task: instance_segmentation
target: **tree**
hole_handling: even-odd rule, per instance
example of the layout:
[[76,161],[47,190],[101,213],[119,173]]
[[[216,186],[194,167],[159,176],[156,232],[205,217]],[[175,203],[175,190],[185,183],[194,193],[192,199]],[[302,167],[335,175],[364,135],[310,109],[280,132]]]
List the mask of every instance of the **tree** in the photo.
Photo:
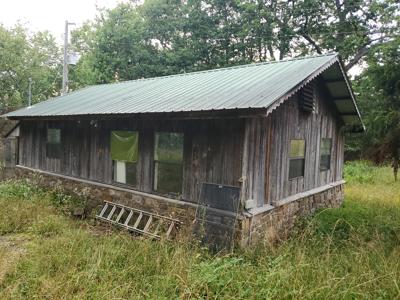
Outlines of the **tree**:
[[361,146],[364,151],[365,156],[374,160],[379,163],[388,160],[392,161],[395,177],[397,179],[397,172],[400,161],[400,38],[399,37],[387,43],[376,47],[373,53],[369,55],[367,60],[368,68],[358,77],[356,88],[359,94],[360,109],[362,110],[367,129],[366,135],[361,142]]
[[26,29],[19,25],[9,29],[0,25],[0,109],[4,111],[16,108],[27,104],[29,78],[32,78],[32,102],[35,103],[49,98],[58,94],[61,78],[61,57],[59,49],[53,36],[47,32],[39,32],[31,36],[28,33]]
[[397,24],[399,19],[398,10],[400,5],[394,0],[383,1],[375,0],[328,1],[324,0],[248,0],[244,1],[230,0],[148,0],[139,5],[136,1],[119,5],[113,9],[103,11],[91,28],[84,27],[78,30],[76,35],[82,37],[82,32],[89,33],[85,38],[85,54],[80,65],[76,68],[78,85],[107,82],[170,74],[268,60],[281,59],[287,56],[295,56],[332,51],[339,52],[346,62],[346,69],[349,69],[364,59],[375,46],[390,42],[399,31]]
[[400,15],[398,14],[399,8],[399,3],[395,0],[389,0],[385,1],[375,0],[364,1],[356,0],[347,1],[341,0],[330,1],[310,0],[303,0],[293,5],[293,26],[291,26],[298,35],[304,39],[298,45],[305,51],[310,51],[320,53],[327,51],[335,51],[341,54],[346,63],[345,68],[348,70],[358,63],[378,45],[391,41],[393,37],[399,34],[398,24]]

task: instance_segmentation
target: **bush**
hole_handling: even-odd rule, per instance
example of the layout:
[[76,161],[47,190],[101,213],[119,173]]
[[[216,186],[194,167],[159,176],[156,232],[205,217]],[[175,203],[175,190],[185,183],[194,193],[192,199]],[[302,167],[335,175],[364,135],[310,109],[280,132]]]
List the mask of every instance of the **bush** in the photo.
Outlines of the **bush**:
[[375,182],[376,178],[377,172],[379,168],[375,166],[369,161],[352,161],[350,162],[346,162],[344,168],[344,177],[347,182],[367,183],[371,183]]
[[85,208],[87,201],[87,199],[83,197],[77,197],[77,196],[66,193],[64,189],[60,186],[56,186],[50,193],[50,198],[51,204],[64,214],[66,215],[70,215],[73,210],[77,208]]
[[46,195],[46,192],[42,189],[36,185],[29,181],[24,179],[25,180],[9,180],[1,184],[0,185],[0,194],[2,198],[17,198],[21,199],[30,200],[35,197],[35,198]]

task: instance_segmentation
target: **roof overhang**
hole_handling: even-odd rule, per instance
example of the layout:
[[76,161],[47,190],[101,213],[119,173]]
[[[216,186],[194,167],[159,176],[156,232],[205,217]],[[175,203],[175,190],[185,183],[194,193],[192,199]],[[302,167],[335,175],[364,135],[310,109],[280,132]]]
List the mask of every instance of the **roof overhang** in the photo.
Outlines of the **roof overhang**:
[[357,132],[361,132],[365,130],[365,127],[362,121],[360,113],[356,103],[355,96],[343,66],[342,61],[338,58],[336,63],[326,70],[321,74],[331,98],[346,128],[346,131]]
[[344,130],[350,132],[361,132],[365,131],[365,127],[362,121],[361,115],[357,106],[354,93],[346,73],[344,70],[343,64],[339,56],[336,55],[328,62],[311,74],[296,86],[269,106],[267,111],[267,115],[271,113],[284,102],[316,78],[321,78],[325,84],[338,113],[344,125]]

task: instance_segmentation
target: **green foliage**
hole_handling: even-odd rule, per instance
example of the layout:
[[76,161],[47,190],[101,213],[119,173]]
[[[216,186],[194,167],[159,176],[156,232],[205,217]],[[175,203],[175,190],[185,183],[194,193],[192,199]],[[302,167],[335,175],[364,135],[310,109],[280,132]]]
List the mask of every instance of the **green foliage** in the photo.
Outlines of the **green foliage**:
[[19,233],[27,231],[37,218],[41,218],[47,216],[52,210],[47,204],[46,195],[43,191],[25,182],[19,181],[15,182],[12,181],[5,183],[0,185],[0,196],[1,194],[0,203],[0,235],[15,233]]
[[61,212],[66,215],[70,215],[73,210],[79,208],[84,209],[87,203],[87,198],[83,195],[79,196],[68,193],[64,190],[62,186],[58,185],[48,192],[48,194],[50,203]]
[[347,182],[368,183],[373,183],[377,178],[381,170],[382,169],[374,165],[368,161],[354,161],[352,162],[346,162],[344,170],[344,177]]
[[[0,270],[5,270],[3,280],[0,273],[0,299],[17,299],[36,298],[57,299],[65,297],[98,299],[121,298],[139,298],[162,299],[180,298],[209,299],[359,299],[397,299],[400,295],[400,210],[400,185],[391,180],[390,169],[373,167],[363,162],[346,165],[347,186],[345,203],[342,208],[321,210],[314,216],[300,221],[292,238],[276,246],[260,245],[252,249],[240,250],[228,255],[212,255],[203,249],[181,242],[156,242],[144,239],[136,239],[120,231],[114,231],[110,234],[102,233],[85,222],[71,221],[49,205],[51,200],[33,196],[29,199],[4,196],[0,195],[0,225],[8,213],[3,209],[4,205],[18,206],[23,213],[14,221],[25,224],[17,231],[7,231],[10,240],[13,232],[30,235],[29,243],[23,245],[27,252],[19,258],[14,257],[15,250],[2,245],[5,231],[0,232]],[[370,172],[372,167],[375,179],[366,181],[357,177],[365,170]],[[10,258],[17,259],[12,265],[8,263]],[[41,208],[36,210],[31,204]],[[1,190],[8,189],[0,185]]]
[[4,198],[18,198],[25,199],[28,201],[34,197],[38,197],[42,196],[46,193],[40,188],[28,181],[29,180],[11,180],[4,183],[0,185],[0,195]]
[[0,25],[0,110],[5,111],[27,105],[28,101],[28,90],[29,78],[32,78],[32,103],[42,101],[54,96],[58,93],[61,80],[60,74],[61,58],[61,54],[53,36],[48,32],[38,32],[32,35],[23,27],[17,24],[15,27],[8,29]]
[[365,157],[372,159],[376,162],[382,162],[386,160],[393,162],[393,166],[396,170],[400,162],[400,39],[396,38],[391,41],[383,45],[377,46],[374,52],[367,58],[368,68],[357,78],[355,88],[359,94],[359,103],[367,130],[365,135],[358,139],[357,142],[362,150]]
[[[81,60],[71,72],[72,83],[76,87],[89,84],[158,76],[268,60],[280,59],[292,53],[303,55],[318,52],[336,51],[340,53],[349,67],[355,65],[368,53],[371,46],[388,42],[398,30],[393,21],[398,18],[396,11],[398,4],[392,0],[383,2],[375,0],[371,2],[360,1],[356,2],[322,1],[313,0],[290,2],[277,0],[269,1],[224,1],[218,0],[196,1],[147,0],[142,5],[135,2],[120,4],[114,9],[101,11],[98,20],[84,25],[73,33],[73,46],[84,55]],[[380,39],[375,38],[379,31]]]

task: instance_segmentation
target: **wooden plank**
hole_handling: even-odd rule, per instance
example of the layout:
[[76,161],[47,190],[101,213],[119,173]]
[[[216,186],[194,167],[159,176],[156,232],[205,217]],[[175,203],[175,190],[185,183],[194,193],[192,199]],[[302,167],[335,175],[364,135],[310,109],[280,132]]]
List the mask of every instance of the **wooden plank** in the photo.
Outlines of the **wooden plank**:
[[147,221],[145,226],[143,230],[145,233],[148,233],[148,230],[153,220],[153,216],[151,215],[150,214],[148,221]]
[[141,211],[133,227],[134,229],[138,229],[137,228],[143,216],[143,214]]
[[106,212],[106,211],[108,207],[108,203],[106,203],[103,208],[99,215],[99,217],[103,217],[105,212]]
[[131,210],[130,210],[129,214],[125,221],[124,226],[128,226],[129,222],[131,219],[133,215],[133,211]]
[[109,214],[107,218],[109,221],[111,219],[116,209],[116,206],[114,205]]
[[117,215],[116,223],[119,223],[120,220],[125,211],[124,207],[123,209],[122,207],[121,210],[118,216]]

